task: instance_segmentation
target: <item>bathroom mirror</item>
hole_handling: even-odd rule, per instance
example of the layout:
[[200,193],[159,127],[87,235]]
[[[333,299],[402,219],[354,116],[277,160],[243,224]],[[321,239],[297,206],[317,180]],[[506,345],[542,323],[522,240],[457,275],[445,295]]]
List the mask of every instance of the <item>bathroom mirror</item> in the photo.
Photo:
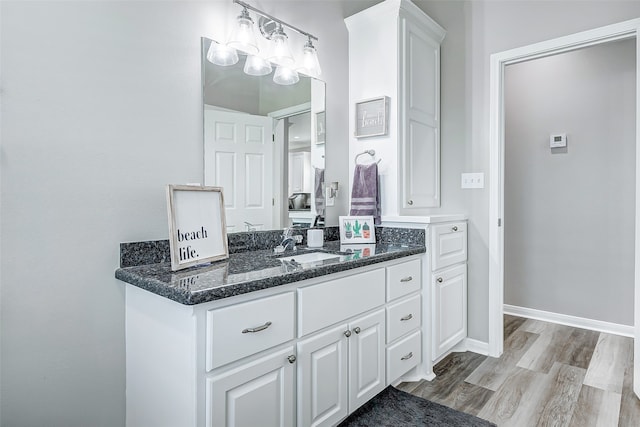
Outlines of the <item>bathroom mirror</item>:
[[300,80],[295,84],[282,86],[273,82],[273,72],[263,76],[247,75],[244,71],[246,56],[238,52],[239,60],[236,64],[227,66],[215,65],[205,58],[213,40],[202,38],[202,52],[204,171],[204,184],[222,187],[228,232],[278,229],[291,225],[310,226],[318,215],[324,217],[325,122],[325,83],[299,73]]

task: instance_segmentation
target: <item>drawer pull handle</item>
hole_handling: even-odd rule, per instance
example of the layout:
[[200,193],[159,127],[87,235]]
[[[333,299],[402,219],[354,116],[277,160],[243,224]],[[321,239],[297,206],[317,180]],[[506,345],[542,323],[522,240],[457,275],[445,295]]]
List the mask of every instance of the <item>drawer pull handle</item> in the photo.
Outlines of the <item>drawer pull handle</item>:
[[265,323],[265,324],[258,327],[252,328],[247,328],[243,330],[242,331],[243,334],[248,333],[254,333],[262,331],[266,329],[272,325],[272,323],[273,322],[269,321]]
[[457,226],[453,226],[452,229],[453,233],[454,232],[458,231],[458,227]]
[[350,330],[346,330],[344,333],[344,334],[347,338],[351,336],[351,334],[352,334]]
[[403,278],[399,281],[404,283],[409,282],[413,280],[413,277],[412,276],[408,276]]
[[437,280],[438,283],[442,283],[443,282],[443,278],[442,277],[438,277]]
[[402,321],[407,321],[412,319],[413,318],[412,314],[409,314],[405,316],[400,319]]
[[355,327],[354,330],[355,333],[358,334],[361,332],[361,328],[359,327]]
[[413,357],[413,353],[411,351],[410,353],[402,357],[401,356],[401,360],[407,360]]
[[294,355],[289,355],[287,358],[288,362],[291,364],[295,363],[296,360],[296,356]]

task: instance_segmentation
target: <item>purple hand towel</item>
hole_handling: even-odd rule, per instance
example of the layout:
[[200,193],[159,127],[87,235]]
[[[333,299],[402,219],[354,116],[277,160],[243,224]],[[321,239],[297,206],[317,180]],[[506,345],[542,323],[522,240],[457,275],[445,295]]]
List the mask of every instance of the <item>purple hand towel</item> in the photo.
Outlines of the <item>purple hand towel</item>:
[[321,168],[315,168],[315,172],[314,193],[315,202],[316,214],[325,217],[325,198],[324,189],[325,185],[324,180],[324,174],[325,170]]
[[367,165],[358,164],[355,166],[352,191],[350,215],[357,216],[368,216],[370,215],[374,217],[374,224],[379,225],[381,221],[380,218],[381,212],[379,179],[378,172],[378,163],[365,164]]

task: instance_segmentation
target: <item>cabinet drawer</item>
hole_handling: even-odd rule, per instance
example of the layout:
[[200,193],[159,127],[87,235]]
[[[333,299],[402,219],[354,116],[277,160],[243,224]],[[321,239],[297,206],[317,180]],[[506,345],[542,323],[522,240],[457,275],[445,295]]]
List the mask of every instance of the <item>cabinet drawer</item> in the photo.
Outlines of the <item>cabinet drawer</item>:
[[285,342],[295,337],[294,325],[295,313],[294,292],[289,292],[282,294],[207,312],[206,355],[206,365],[207,371]]
[[448,266],[458,263],[463,262],[467,260],[467,226],[466,222],[457,222],[453,223],[443,224],[433,226],[431,236],[432,272]]
[[305,335],[341,321],[384,304],[385,300],[385,276],[383,268],[372,271],[358,274],[303,288],[298,290],[299,312],[299,336]]
[[420,289],[421,285],[421,264],[419,259],[418,259],[385,268],[386,269],[387,287],[387,302],[416,291]]
[[417,366],[421,361],[422,356],[421,351],[422,347],[421,342],[421,333],[418,331],[387,348],[387,384],[391,384],[411,369]]
[[387,343],[390,343],[411,331],[418,328],[421,324],[421,299],[420,294],[410,298],[388,306],[386,310],[387,332]]

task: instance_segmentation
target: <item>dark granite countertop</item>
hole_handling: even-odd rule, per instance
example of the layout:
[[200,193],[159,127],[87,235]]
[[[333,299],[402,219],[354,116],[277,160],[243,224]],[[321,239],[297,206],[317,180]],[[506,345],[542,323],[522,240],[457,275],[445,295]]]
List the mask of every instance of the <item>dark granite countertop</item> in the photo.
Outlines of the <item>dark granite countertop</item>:
[[[425,245],[414,241],[406,244],[379,242],[374,245],[358,245],[355,250],[348,254],[348,248],[340,247],[340,241],[327,241],[322,249],[330,253],[339,254],[339,258],[320,261],[306,265],[293,262],[282,262],[279,258],[317,250],[299,246],[297,251],[275,256],[272,250],[258,250],[235,253],[231,253],[228,260],[220,261],[175,272],[171,271],[170,262],[165,262],[119,268],[115,274],[116,278],[133,285],[186,305],[193,305],[212,301],[339,272],[426,252]],[[368,246],[370,254],[363,253]]]

